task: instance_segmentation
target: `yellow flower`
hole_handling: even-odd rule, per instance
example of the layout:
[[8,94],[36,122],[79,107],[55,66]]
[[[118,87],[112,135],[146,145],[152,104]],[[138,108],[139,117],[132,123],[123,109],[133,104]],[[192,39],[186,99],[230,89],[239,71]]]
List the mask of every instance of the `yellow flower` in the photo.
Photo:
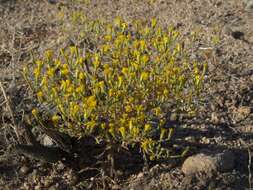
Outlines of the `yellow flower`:
[[126,105],[125,108],[126,112],[131,112],[132,111],[132,107],[130,105]]
[[52,121],[54,124],[58,124],[59,120],[60,120],[60,116],[56,115],[53,115],[52,117]]
[[82,64],[84,61],[83,57],[81,57],[77,59],[76,64]]
[[157,25],[157,21],[154,17],[151,21],[151,27],[153,28]]
[[87,98],[87,102],[86,102],[88,107],[92,109],[94,109],[97,105],[96,97],[95,96],[91,96]]
[[122,22],[121,18],[119,17],[118,17],[114,19],[114,25],[118,27],[120,27]]
[[86,75],[84,72],[79,73],[79,76],[78,76],[80,80],[81,80],[85,79]]
[[76,46],[71,46],[70,48],[70,52],[72,56],[74,55],[78,55],[78,50]]
[[149,61],[149,57],[147,55],[143,55],[141,58],[141,62],[145,64]]
[[74,90],[73,86],[71,86],[73,85],[69,86],[66,90],[70,95]]
[[110,97],[114,96],[115,93],[114,93],[113,89],[109,89],[109,95]]
[[129,122],[129,130],[131,131],[133,127],[133,119],[130,119]]
[[74,116],[79,112],[80,108],[80,106],[76,104],[74,104],[71,109],[71,114]]
[[140,48],[143,52],[146,47],[146,42],[144,40],[140,40],[139,44],[140,42]]
[[61,64],[61,61],[57,59],[55,61],[54,59],[54,64],[55,68],[59,68]]
[[109,76],[112,72],[112,69],[110,68],[104,68],[104,72],[103,70],[105,76]]
[[144,129],[145,132],[147,132],[151,130],[152,126],[149,124],[145,124]]
[[144,106],[142,105],[137,105],[136,108],[137,114],[140,114],[140,112],[144,111]]
[[115,131],[115,123],[109,123],[108,133],[109,132],[115,139],[115,134],[116,136]]
[[153,111],[156,116],[160,116],[162,112],[162,111],[160,107],[157,107],[153,109]]
[[125,76],[127,76],[129,72],[129,69],[127,67],[123,67],[121,71]]
[[110,51],[110,46],[108,45],[103,45],[102,48],[102,52],[104,53],[108,53],[109,49]]
[[65,76],[69,74],[69,72],[68,68],[65,68],[60,71],[61,75]]
[[32,111],[32,113],[35,117],[36,116],[38,115],[38,111],[35,107]]
[[105,91],[105,86],[104,81],[100,81],[98,84],[99,87],[102,93],[103,92]]
[[141,74],[140,79],[142,81],[146,81],[149,77],[149,73],[145,71],[144,70]]
[[92,62],[95,68],[97,68],[100,64],[100,56],[97,54],[95,54],[94,57],[94,61]]
[[112,40],[112,36],[110,35],[105,35],[104,37],[105,41],[111,41]]
[[96,122],[93,120],[86,123],[87,128],[88,127],[92,129],[96,126]]
[[53,68],[49,68],[47,71],[47,75],[50,77],[53,77],[54,75],[55,70]]
[[126,136],[126,131],[125,127],[121,127],[120,126],[119,131],[123,138],[127,137]]
[[35,62],[38,68],[42,68],[43,64],[44,63],[40,60],[38,60]]
[[82,93],[84,91],[84,87],[85,86],[81,85],[77,87],[76,90],[77,93]]
[[38,91],[40,92],[37,92],[37,98],[41,101],[43,96],[43,92],[42,91]]
[[120,76],[118,78],[118,86],[121,87],[123,82],[123,78],[124,77]]
[[41,69],[38,67],[34,69],[34,73],[36,80],[37,80],[41,72]]
[[70,80],[66,79],[68,80],[61,80],[60,84],[61,82],[61,87],[59,87],[63,90],[66,90],[70,85],[71,84]]
[[168,89],[164,89],[163,91],[163,95],[166,96],[168,96],[169,92]]

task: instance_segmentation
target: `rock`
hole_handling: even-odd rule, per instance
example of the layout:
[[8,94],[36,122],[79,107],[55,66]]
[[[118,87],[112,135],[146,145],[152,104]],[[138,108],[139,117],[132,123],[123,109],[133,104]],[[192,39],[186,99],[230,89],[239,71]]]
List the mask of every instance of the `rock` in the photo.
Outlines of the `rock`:
[[219,117],[217,113],[216,112],[212,112],[211,117],[211,122],[215,124],[218,124],[219,122]]
[[61,172],[62,171],[65,169],[65,166],[63,162],[59,161],[57,164],[57,168],[56,166],[57,171]]
[[245,7],[245,11],[250,12],[252,12],[253,10],[253,0],[244,0]]
[[26,166],[22,166],[19,171],[20,171],[20,173],[24,175],[28,173],[30,170],[30,168]]
[[51,138],[49,136],[45,135],[44,135],[42,139],[42,143],[44,146],[51,147],[55,145],[55,144]]
[[206,154],[202,153],[191,156],[184,161],[182,168],[183,173],[187,175],[191,175],[200,172],[208,173],[217,171],[222,172],[229,170],[231,170],[234,166],[234,155],[233,153],[229,151],[225,151],[225,152],[214,154]]
[[66,177],[67,177],[67,179],[70,185],[73,186],[76,184],[77,184],[78,180],[78,177],[76,173],[72,170],[71,170]]
[[241,39],[242,40],[243,39],[245,35],[244,32],[240,31],[233,31],[231,34],[231,36],[235,39]]
[[140,172],[137,176],[138,179],[143,178],[145,174],[142,172]]

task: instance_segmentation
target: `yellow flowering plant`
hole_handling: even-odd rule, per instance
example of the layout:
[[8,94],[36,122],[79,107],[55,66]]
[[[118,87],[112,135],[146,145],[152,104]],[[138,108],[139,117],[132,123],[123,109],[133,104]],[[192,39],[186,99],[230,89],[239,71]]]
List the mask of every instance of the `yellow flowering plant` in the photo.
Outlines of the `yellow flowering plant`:
[[42,59],[35,61],[32,67],[25,69],[24,76],[34,91],[39,103],[53,106],[55,111],[51,116],[56,128],[60,131],[78,138],[92,136],[100,142],[104,141],[110,146],[121,144],[125,146],[138,145],[143,155],[149,155],[151,159],[170,156],[170,152],[160,144],[170,139],[173,131],[173,126],[168,126],[167,113],[175,110],[189,113],[194,110],[194,103],[197,99],[202,87],[206,66],[189,58],[189,54],[183,45],[185,39],[172,26],[165,30],[157,25],[157,21],[153,19],[148,23],[137,21],[129,24],[118,17],[111,23],[96,21],[90,21],[82,32],[89,42],[86,48],[71,47],[58,53],[48,50]]

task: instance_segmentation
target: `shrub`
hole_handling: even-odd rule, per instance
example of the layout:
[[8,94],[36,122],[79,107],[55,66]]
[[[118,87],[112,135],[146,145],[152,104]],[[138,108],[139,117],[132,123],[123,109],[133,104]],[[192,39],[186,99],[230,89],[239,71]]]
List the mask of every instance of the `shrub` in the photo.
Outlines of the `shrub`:
[[[138,145],[144,155],[149,155],[151,159],[169,156],[169,151],[161,146],[161,142],[169,140],[172,134],[173,126],[167,126],[167,114],[173,111],[190,113],[194,108],[193,104],[197,99],[202,86],[205,67],[195,61],[190,60],[189,55],[184,47],[184,38],[172,27],[165,29],[159,27],[154,19],[147,24],[137,21],[129,24],[117,17],[113,23],[94,21],[87,23],[85,30],[85,48],[80,48],[73,46],[61,51],[57,54],[51,50],[46,51],[42,59],[36,60],[32,67],[25,67],[24,75],[34,92],[40,104],[45,104],[55,109],[50,115],[57,130],[78,138],[92,136],[99,142],[106,142],[109,146],[120,145],[125,146]],[[37,109],[32,112],[37,115]]]

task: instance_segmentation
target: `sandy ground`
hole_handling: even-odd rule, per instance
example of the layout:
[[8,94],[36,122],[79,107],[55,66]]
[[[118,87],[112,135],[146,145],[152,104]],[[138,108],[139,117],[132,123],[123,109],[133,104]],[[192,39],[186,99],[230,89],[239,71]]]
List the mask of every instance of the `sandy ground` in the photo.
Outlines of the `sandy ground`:
[[[40,56],[47,48],[58,49],[64,47],[71,41],[77,43],[79,30],[78,26],[73,27],[67,15],[76,10],[90,18],[111,20],[117,16],[120,16],[128,21],[139,19],[148,20],[152,18],[157,18],[161,26],[174,25],[186,36],[196,31],[200,37],[196,49],[199,53],[191,52],[196,56],[201,55],[201,49],[211,48],[209,55],[209,65],[203,97],[206,102],[201,106],[199,116],[190,120],[183,120],[184,126],[176,132],[176,137],[179,146],[190,145],[191,149],[189,154],[194,154],[207,149],[214,152],[218,150],[230,150],[234,152],[235,158],[234,168],[225,172],[213,174],[201,174],[194,176],[187,176],[182,173],[181,168],[184,159],[153,164],[149,169],[144,171],[136,165],[130,166],[137,168],[116,183],[101,174],[92,171],[82,172],[59,163],[53,165],[41,163],[33,160],[29,160],[24,157],[9,156],[5,158],[1,156],[8,150],[8,145],[16,141],[10,128],[11,120],[2,93],[0,97],[0,115],[2,119],[0,123],[1,138],[0,143],[0,189],[100,189],[104,188],[111,189],[218,189],[236,189],[240,190],[249,188],[251,179],[249,173],[252,168],[249,162],[249,154],[252,150],[253,136],[253,50],[253,12],[245,11],[243,2],[236,0],[225,1],[213,0],[119,0],[86,0],[83,4],[70,1],[51,0],[51,4],[46,1],[32,1],[12,0],[8,1],[0,1],[0,79],[9,95],[14,98],[14,111],[20,116],[29,111],[32,105],[32,101],[19,71],[24,64],[31,62],[31,53],[36,56]],[[219,39],[218,43],[213,46],[215,38]],[[103,183],[108,183],[112,186],[105,187]]]

